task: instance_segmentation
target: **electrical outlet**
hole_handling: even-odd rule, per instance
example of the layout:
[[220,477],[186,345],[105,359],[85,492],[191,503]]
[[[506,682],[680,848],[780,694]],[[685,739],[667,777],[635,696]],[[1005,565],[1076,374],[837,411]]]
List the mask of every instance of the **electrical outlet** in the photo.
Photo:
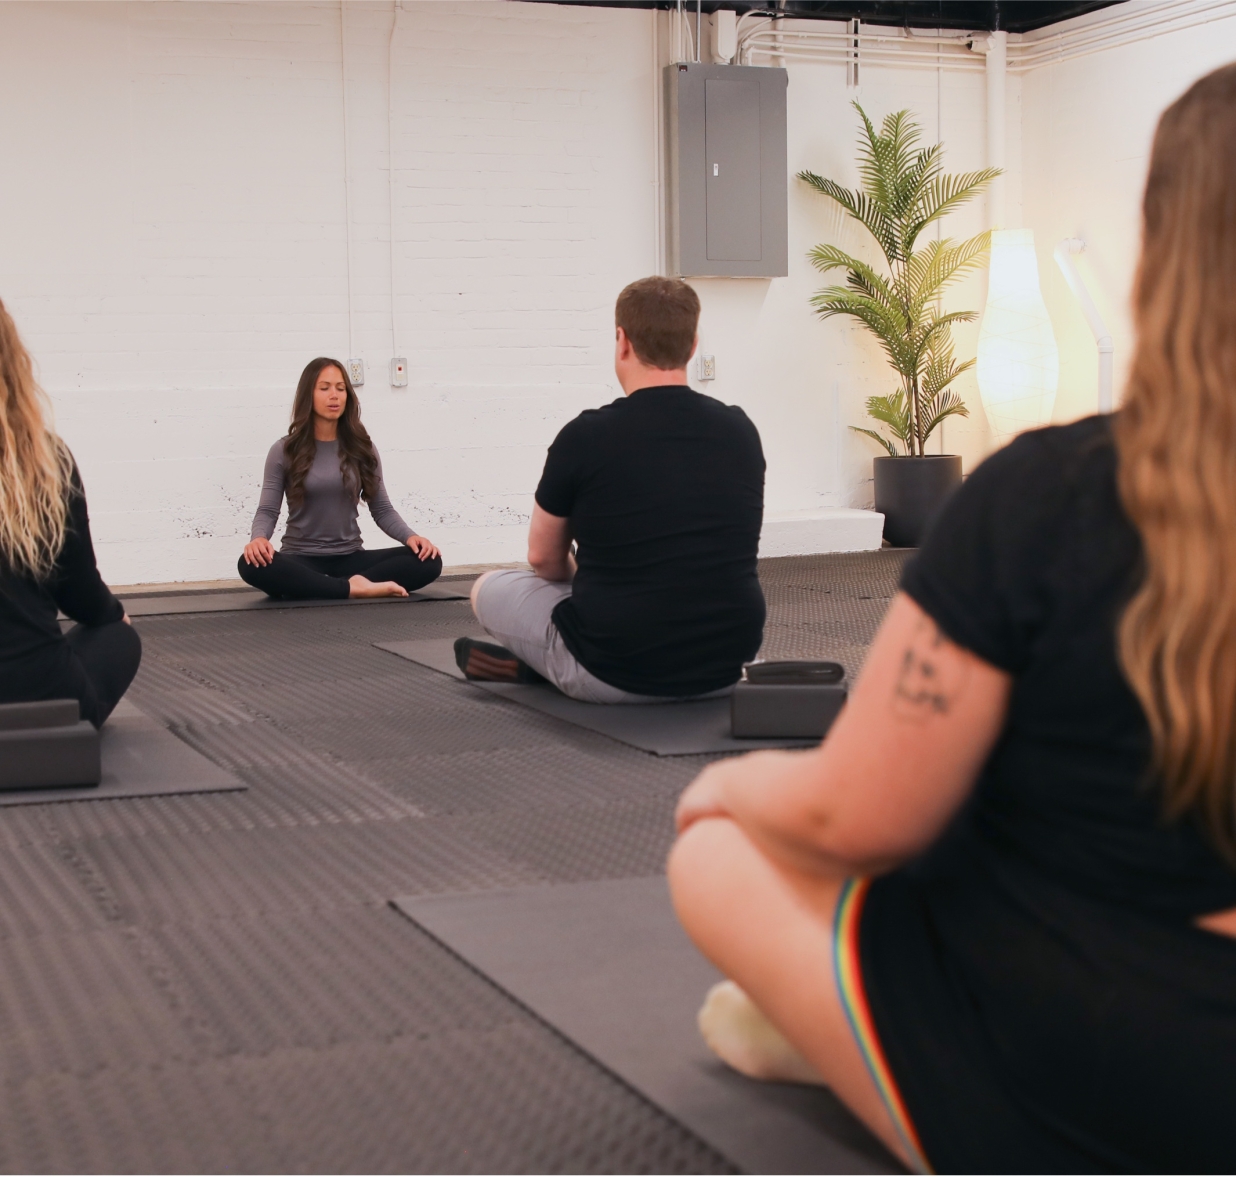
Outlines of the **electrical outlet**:
[[711,381],[716,379],[716,359],[715,355],[707,354],[701,354],[698,359],[698,379],[701,381]]
[[349,359],[347,362],[349,379],[354,387],[362,387],[365,381],[364,372],[364,363],[362,359]]
[[392,387],[406,387],[408,383],[407,368],[407,360],[403,357],[395,357],[390,360],[390,383]]

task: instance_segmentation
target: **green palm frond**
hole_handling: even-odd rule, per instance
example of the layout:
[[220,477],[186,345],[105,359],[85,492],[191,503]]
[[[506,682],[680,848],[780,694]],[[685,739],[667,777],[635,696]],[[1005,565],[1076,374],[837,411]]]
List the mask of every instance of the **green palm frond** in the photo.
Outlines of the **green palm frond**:
[[1001,168],[987,168],[975,172],[935,177],[924,189],[917,203],[910,213],[906,230],[909,242],[907,249],[912,248],[913,242],[927,225],[947,215],[977,195],[993,180],[1001,174]]
[[950,286],[985,263],[990,241],[990,232],[984,232],[957,245],[947,238],[929,244],[909,258],[903,270],[905,303],[914,311],[921,311],[938,298]]
[[968,417],[970,411],[956,391],[949,390],[939,394],[923,404],[923,410],[918,430],[920,441],[924,443],[937,426],[950,416]]
[[[875,396],[867,398],[866,409],[871,417],[887,426],[894,438],[901,443],[908,455],[913,452],[912,438],[914,431],[909,402],[904,390],[898,390],[889,396]],[[861,427],[850,426],[856,431],[872,438],[886,448],[890,456],[898,456],[898,450],[892,440],[877,431]]]
[[834,182],[808,171],[801,171],[797,176],[824,195],[828,196],[841,206],[850,216],[864,226],[878,242],[887,257],[890,250],[896,250],[898,237],[897,227],[888,217],[886,212],[865,192],[850,190]]
[[928,400],[943,391],[963,373],[975,366],[973,358],[960,363],[955,359],[951,334],[939,331],[932,339],[929,347],[924,350],[924,363],[921,374],[920,386],[923,397]]
[[951,327],[957,323],[974,321],[978,316],[977,312],[969,311],[960,311],[943,314],[934,313],[934,308],[924,312],[924,316],[916,326],[915,337],[920,357],[924,357],[937,349],[942,339],[951,339]]
[[950,355],[944,358],[931,357],[923,370],[920,387],[925,402],[947,388],[960,376],[974,367],[976,361],[972,359],[959,363]]
[[814,267],[821,272],[825,273],[837,268],[856,269],[863,267],[865,263],[837,247],[821,243],[808,252],[808,257]]
[[863,121],[865,140],[860,140],[858,165],[864,191],[880,207],[888,210],[895,219],[901,211],[906,179],[911,170],[915,146],[921,137],[920,128],[912,121],[908,110],[897,111],[885,118],[878,132],[860,105],[855,101],[854,106]]
[[878,301],[891,309],[900,306],[889,284],[888,279],[866,263],[832,246],[819,245],[807,255],[815,268],[824,273],[840,268],[847,269],[847,287],[856,293],[865,295]]
[[891,457],[897,457],[898,453],[894,444],[882,435],[874,430],[862,427],[850,426],[853,431],[867,436],[873,439],[883,446],[888,452]]
[[895,437],[908,444],[912,429],[909,402],[903,390],[898,390],[889,396],[872,396],[867,399],[866,408],[871,417],[889,426]]
[[903,257],[908,257],[912,251],[914,243],[913,238],[906,239],[904,227],[908,213],[921,203],[924,192],[940,174],[941,145],[935,145],[917,153],[913,163],[899,183],[896,204],[897,219],[900,227],[899,250]]
[[916,363],[916,351],[913,340],[905,331],[905,320],[896,309],[885,306],[878,300],[844,287],[833,286],[820,291],[809,300],[822,319],[843,315],[856,318],[870,329],[885,352],[894,368],[904,376],[913,371]]
[[[845,284],[825,287],[812,295],[810,302],[821,319],[842,315],[858,320],[873,333],[904,385],[892,396],[868,398],[867,413],[885,426],[910,454],[921,454],[932,431],[949,416],[968,415],[963,399],[950,387],[975,361],[958,362],[953,353],[951,326],[977,318],[975,311],[941,311],[939,297],[952,285],[984,264],[991,236],[984,232],[959,243],[946,238],[915,249],[923,229],[976,197],[1001,171],[990,168],[958,175],[942,172],[942,144],[920,147],[921,130],[907,109],[887,115],[877,127],[856,101],[861,122],[857,158],[860,186],[856,191],[806,170],[797,173],[801,180],[842,207],[871,234],[883,253],[887,274],[835,246],[820,244],[808,254],[813,266],[822,273],[845,270]],[[879,442],[893,454],[898,451],[890,439],[876,430],[852,427]]]

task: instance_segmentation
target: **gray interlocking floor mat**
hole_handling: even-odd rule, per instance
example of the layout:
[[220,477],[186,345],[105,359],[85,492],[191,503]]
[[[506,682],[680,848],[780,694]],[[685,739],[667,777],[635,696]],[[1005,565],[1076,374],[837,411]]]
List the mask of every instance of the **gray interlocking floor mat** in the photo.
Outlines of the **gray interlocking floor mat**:
[[[478,682],[469,682],[470,686],[659,756],[680,756],[753,750],[763,748],[810,747],[819,740],[767,739],[735,739],[730,733],[730,700],[726,697],[712,699],[654,704],[599,705],[571,700],[551,686]],[[376,647],[463,681],[467,681],[455,663],[452,638],[375,643]]]
[[[0,809],[0,1172],[728,1172],[734,1167],[721,1154],[388,906],[389,898],[660,875],[672,840],[675,799],[709,757],[657,757],[504,701],[374,648],[372,643],[476,633],[466,601],[426,601],[413,608],[286,609],[138,617],[144,661],[128,697],[188,745],[250,786],[240,792]],[[764,561],[759,568],[770,608],[763,656],[836,658],[854,676],[896,584],[901,553]]]
[[206,758],[135,707],[126,699],[122,699],[101,731],[102,779],[97,786],[89,787],[0,790],[0,807],[76,801],[95,801],[201,793],[240,791],[248,788],[244,783]]
[[372,605],[405,605],[422,601],[467,600],[469,586],[435,582],[402,598],[357,598],[314,600],[274,600],[258,590],[224,590],[216,592],[170,593],[144,597],[136,593],[122,599],[129,617],[160,616],[182,614],[311,608]]
[[526,888],[477,894],[394,899],[398,910],[738,1165],[750,1173],[891,1173],[904,1171],[827,1090],[786,1084],[762,1084],[745,1079],[716,1060],[702,1042],[694,1021],[704,994],[721,976],[694,948],[675,919],[664,878],[654,877]]

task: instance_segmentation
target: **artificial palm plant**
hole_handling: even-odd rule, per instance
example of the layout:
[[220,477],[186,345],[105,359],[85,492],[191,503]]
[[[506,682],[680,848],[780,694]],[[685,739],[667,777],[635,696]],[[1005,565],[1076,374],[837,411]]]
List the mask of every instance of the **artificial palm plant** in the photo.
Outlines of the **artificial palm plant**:
[[[887,116],[878,131],[858,102],[853,103],[864,124],[859,141],[860,190],[852,190],[805,170],[798,177],[835,201],[873,235],[885,258],[887,274],[834,246],[819,244],[809,255],[814,266],[824,274],[839,268],[847,271],[846,283],[818,290],[811,301],[822,319],[844,314],[859,319],[874,334],[900,378],[902,386],[889,396],[872,396],[866,401],[869,415],[885,425],[909,456],[924,456],[926,440],[948,416],[968,416],[967,405],[950,385],[975,362],[955,359],[951,331],[953,323],[973,321],[977,311],[943,312],[938,301],[944,290],[984,262],[991,234],[984,232],[957,244],[946,238],[915,248],[922,230],[978,195],[1001,171],[993,168],[962,174],[942,173],[943,144],[918,149],[922,131],[905,110]],[[899,456],[896,442],[874,429],[851,427],[883,444],[890,456]]]

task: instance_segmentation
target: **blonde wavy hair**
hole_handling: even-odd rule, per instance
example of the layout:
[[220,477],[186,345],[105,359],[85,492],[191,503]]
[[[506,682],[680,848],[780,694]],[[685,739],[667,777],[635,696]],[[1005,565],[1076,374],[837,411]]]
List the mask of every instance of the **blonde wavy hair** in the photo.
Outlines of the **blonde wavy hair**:
[[31,359],[4,304],[0,301],[0,561],[16,572],[44,580],[51,572],[65,540],[71,460],[66,448],[49,426],[50,406],[34,378]]
[[1236,862],[1236,336],[1236,64],[1204,76],[1163,114],[1156,132],[1143,208],[1144,238],[1134,297],[1137,342],[1124,403],[1115,425],[1120,497],[1143,542],[1144,575],[1118,626],[1122,667],[1147,716],[1169,817],[1196,812],[1219,849]]

